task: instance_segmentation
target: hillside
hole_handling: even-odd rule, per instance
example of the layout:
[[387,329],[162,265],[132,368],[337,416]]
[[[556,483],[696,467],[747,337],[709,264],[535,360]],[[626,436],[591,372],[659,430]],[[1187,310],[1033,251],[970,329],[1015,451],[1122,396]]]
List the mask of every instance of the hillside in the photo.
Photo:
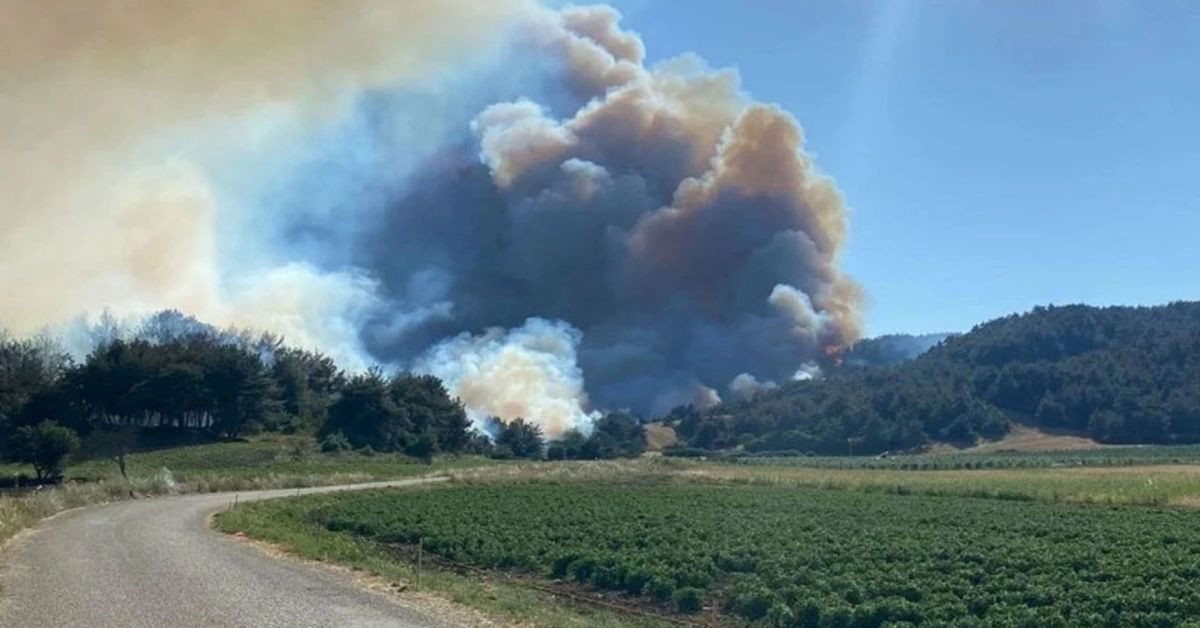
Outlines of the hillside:
[[940,441],[966,447],[981,440],[1002,438],[1016,422],[1044,430],[1069,430],[1103,443],[1200,443],[1200,302],[1151,307],[1043,307],[981,324],[966,334],[950,337],[914,360],[884,368],[845,368],[820,381],[795,382],[748,400],[725,403],[703,413],[692,413],[679,423],[677,431],[687,446],[711,449],[742,447],[749,451],[786,451],[837,454],[906,450]]
[[923,354],[952,335],[947,333],[917,335],[903,334],[891,334],[862,340],[855,344],[842,355],[846,365],[868,367],[889,366],[905,362]]

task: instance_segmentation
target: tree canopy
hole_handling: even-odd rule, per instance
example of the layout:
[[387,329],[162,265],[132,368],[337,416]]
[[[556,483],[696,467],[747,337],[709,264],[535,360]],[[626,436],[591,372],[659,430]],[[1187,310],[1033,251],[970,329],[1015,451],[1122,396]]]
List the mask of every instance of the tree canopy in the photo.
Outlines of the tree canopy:
[[8,447],[8,456],[13,460],[30,464],[34,467],[38,481],[56,478],[61,475],[66,458],[76,452],[80,446],[80,441],[73,431],[50,421],[44,421],[35,425],[20,426],[9,438]]
[[1108,443],[1200,443],[1200,303],[1178,303],[1157,307],[1042,307],[982,324],[966,334],[950,337],[912,361],[875,369],[851,365],[829,371],[824,379],[794,382],[746,400],[728,402],[702,412],[683,407],[666,416],[689,447],[709,449],[742,447],[749,451],[782,451],[829,454],[864,454],[913,448],[934,441],[969,444],[980,438],[1002,436],[1014,421],[1046,428],[1076,430]]
[[329,435],[339,434],[350,447],[402,452],[428,459],[438,452],[461,452],[474,445],[466,412],[436,377],[403,373],[387,377],[376,371],[347,378],[328,355],[286,346],[279,337],[217,330],[177,313],[167,312],[151,317],[135,334],[109,334],[78,364],[48,339],[18,340],[0,333],[0,441],[9,443],[8,459],[28,459],[30,436],[43,433],[44,421],[85,439],[89,455],[122,461],[131,444],[238,438],[259,431]]

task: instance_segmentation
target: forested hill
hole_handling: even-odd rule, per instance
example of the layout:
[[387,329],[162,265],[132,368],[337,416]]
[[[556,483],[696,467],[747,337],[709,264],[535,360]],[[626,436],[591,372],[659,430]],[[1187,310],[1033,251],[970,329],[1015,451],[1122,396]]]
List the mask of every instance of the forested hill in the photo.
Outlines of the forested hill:
[[905,450],[935,441],[968,444],[980,438],[1003,436],[1014,420],[1040,427],[1085,431],[1099,441],[1114,443],[1200,443],[1200,303],[1188,302],[1156,307],[1044,307],[988,322],[963,335],[950,337],[914,360],[886,368],[844,368],[822,380],[795,382],[747,400],[725,403],[704,413],[676,412],[678,432],[688,446],[715,450],[743,445],[747,451],[783,451],[835,454]]
[[862,340],[851,347],[843,356],[845,363],[852,366],[863,366],[870,367],[895,365],[917,357],[951,336],[950,333],[916,335],[902,334],[891,334]]

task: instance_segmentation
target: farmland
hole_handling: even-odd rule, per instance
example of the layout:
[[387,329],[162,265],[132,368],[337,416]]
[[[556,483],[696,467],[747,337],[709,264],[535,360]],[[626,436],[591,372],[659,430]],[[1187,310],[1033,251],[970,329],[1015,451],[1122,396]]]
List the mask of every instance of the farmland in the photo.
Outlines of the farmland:
[[618,592],[651,609],[687,615],[708,607],[733,620],[766,621],[783,625],[879,625],[885,621],[961,625],[1171,625],[1200,613],[1200,594],[1186,584],[1200,574],[1200,536],[1195,531],[1196,513],[1191,510],[1104,506],[915,494],[875,494],[854,490],[822,490],[789,485],[698,483],[677,478],[648,477],[640,481],[480,483],[416,492],[384,491],[253,504],[223,515],[219,524],[228,531],[269,529],[274,520],[304,521],[312,532],[368,542],[380,548],[422,545],[424,550],[455,562],[592,589]]
[[1172,446],[1129,446],[1074,450],[1024,451],[991,451],[976,453],[944,453],[909,455],[886,457],[750,455],[730,458],[731,462],[750,465],[794,466],[816,468],[920,470],[1099,467],[1110,467],[1167,464],[1200,464],[1200,445],[1176,445]]
[[692,464],[680,466],[679,473],[697,480],[790,486],[876,493],[988,498],[1005,500],[1063,502],[1115,505],[1170,506],[1195,506],[1200,503],[1200,465],[1184,465],[1174,464],[1112,467],[921,470],[844,468],[815,468],[786,465]]

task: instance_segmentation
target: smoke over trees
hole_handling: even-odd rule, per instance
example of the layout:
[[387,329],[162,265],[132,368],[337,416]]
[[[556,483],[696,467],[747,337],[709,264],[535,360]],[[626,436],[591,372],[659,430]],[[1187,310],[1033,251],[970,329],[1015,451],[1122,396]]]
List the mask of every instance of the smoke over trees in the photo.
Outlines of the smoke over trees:
[[114,459],[124,474],[124,456],[137,447],[204,440],[237,438],[261,431],[320,435],[335,446],[402,452],[428,460],[438,453],[467,452],[473,437],[465,410],[434,376],[397,373],[387,377],[374,370],[347,379],[326,355],[284,346],[276,336],[221,331],[172,312],[162,312],[134,331],[104,340],[77,364],[49,341],[18,341],[0,337],[0,443],[5,459],[34,463],[41,479],[53,478],[64,458],[80,446],[76,435],[84,436],[87,455]]
[[646,68],[641,40],[618,26],[616,12],[602,6],[540,12],[521,38],[524,53],[554,60],[540,100],[524,97],[487,105],[469,121],[470,135],[429,157],[373,217],[379,227],[354,238],[352,265],[380,278],[387,307],[363,327],[367,349],[384,360],[415,361],[419,369],[441,376],[471,407],[507,418],[529,416],[555,435],[593,420],[593,408],[628,408],[647,415],[699,398],[717,399],[740,374],[787,382],[804,365],[858,339],[860,291],[836,266],[846,227],[843,202],[831,181],[815,172],[794,118],[776,107],[752,102],[739,88],[735,73],[710,70],[692,56]]
[[[411,2],[417,21],[388,30],[396,4],[346,1],[304,11],[296,26],[240,39],[224,30],[261,27],[259,12],[209,33],[208,12],[158,10],[156,37],[97,48],[94,68],[36,65],[53,29],[48,19],[44,38],[13,38],[11,62],[50,78],[37,86],[45,100],[75,102],[53,88],[77,75],[91,77],[99,117],[114,117],[110,134],[66,133],[70,151],[99,156],[136,143],[153,168],[127,154],[132,171],[109,177],[118,162],[86,170],[125,183],[110,195],[122,202],[87,214],[114,249],[90,247],[62,269],[32,252],[15,267],[44,267],[48,278],[83,276],[82,304],[15,291],[22,309],[0,308],[0,318],[60,320],[68,311],[116,304],[124,311],[179,306],[216,322],[271,330],[356,370],[378,362],[439,377],[478,427],[490,416],[526,419],[553,439],[574,428],[587,433],[608,409],[655,415],[679,404],[710,405],[731,394],[801,378],[859,337],[860,288],[837,265],[848,226],[838,188],[813,165],[796,119],[780,108],[751,100],[733,71],[711,69],[693,55],[647,66],[644,41],[620,26],[617,12],[603,5],[551,9],[524,2],[487,3],[489,15],[470,20],[459,10]],[[129,71],[131,57],[203,34],[211,46],[178,48],[179,80]],[[207,110],[192,96],[220,85],[226,58],[254,58],[231,77],[271,88],[270,97],[254,98],[226,88]],[[320,77],[296,76],[287,51],[313,40],[342,53],[313,66]],[[131,86],[153,86],[156,107],[144,128],[119,105]],[[67,199],[47,196],[54,186],[31,186],[26,197],[53,205],[55,219],[30,232],[51,229],[74,211]],[[323,421],[329,410],[295,398],[287,413],[310,425]],[[461,23],[466,31],[436,44],[447,25]],[[295,390],[296,373],[270,373]],[[260,37],[267,56],[246,49]],[[5,212],[0,224],[22,222]]]

